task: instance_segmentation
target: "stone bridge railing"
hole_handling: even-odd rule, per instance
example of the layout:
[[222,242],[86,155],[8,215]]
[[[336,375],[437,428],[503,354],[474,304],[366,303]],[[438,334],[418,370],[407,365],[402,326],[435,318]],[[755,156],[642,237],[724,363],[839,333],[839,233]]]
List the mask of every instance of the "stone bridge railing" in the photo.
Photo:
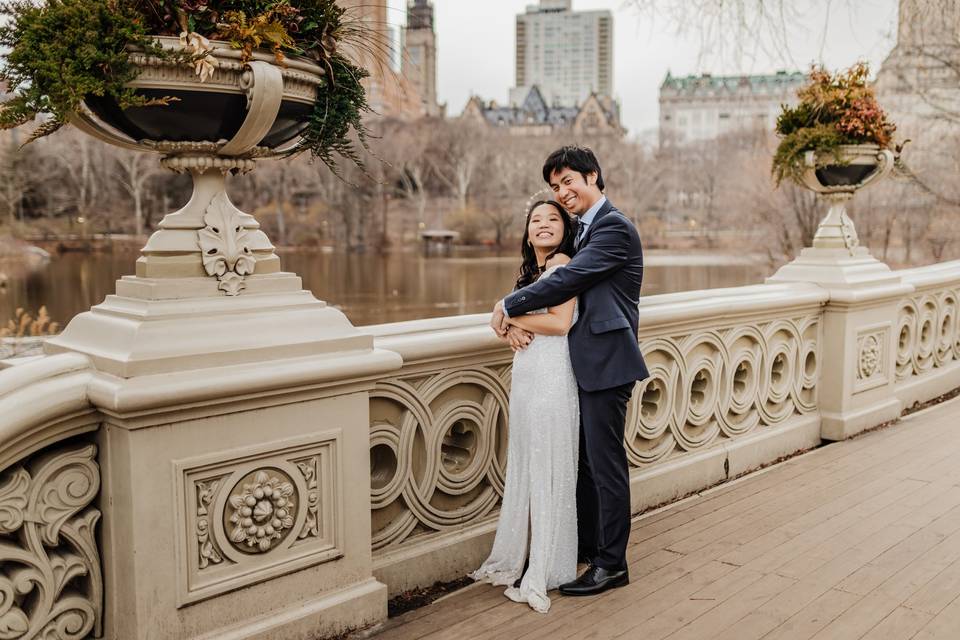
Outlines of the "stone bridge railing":
[[897,311],[896,332],[895,386],[897,396],[906,407],[928,400],[957,387],[957,373],[960,368],[960,261],[899,271],[898,275],[915,290],[900,300]]
[[[637,386],[628,410],[625,444],[631,470],[635,512],[706,487],[789,453],[815,446],[820,440],[816,390],[821,360],[821,313],[828,296],[822,288],[807,284],[780,284],[656,296],[642,300],[640,342],[652,376]],[[379,381],[371,395],[371,499],[375,574],[394,591],[461,575],[488,552],[504,481],[511,352],[493,338],[485,315],[370,326],[379,347],[400,353],[405,363],[401,371]]]
[[100,550],[96,530],[102,511],[97,501],[101,480],[94,435],[100,422],[86,394],[91,372],[88,358],[68,353],[19,366],[0,375],[0,542],[0,638],[81,638],[102,636],[103,584]]
[[[257,638],[330,634],[384,618],[388,594],[464,575],[488,553],[503,488],[512,354],[490,334],[486,314],[352,328],[332,310],[297,294],[264,294],[263,302],[298,310],[278,357],[262,362],[279,336],[238,331],[252,321],[268,333],[272,316],[259,310],[257,294],[239,298],[240,313],[222,316],[233,332],[214,322],[195,326],[205,338],[172,343],[184,356],[163,349],[161,338],[175,319],[159,318],[152,349],[138,350],[119,319],[136,310],[115,304],[111,348],[82,355],[64,346],[94,334],[93,328],[58,341],[49,351],[63,351],[0,372],[0,638]],[[827,440],[843,439],[896,417],[904,410],[960,386],[960,261],[878,275],[867,284],[791,281],[780,274],[764,285],[654,296],[641,300],[640,340],[652,377],[637,385],[629,408],[626,439],[635,512],[681,497]],[[317,329],[316,317],[331,325],[306,351],[292,339]],[[229,349],[202,356],[191,350],[221,336]],[[213,302],[198,310],[220,313],[235,302]]]

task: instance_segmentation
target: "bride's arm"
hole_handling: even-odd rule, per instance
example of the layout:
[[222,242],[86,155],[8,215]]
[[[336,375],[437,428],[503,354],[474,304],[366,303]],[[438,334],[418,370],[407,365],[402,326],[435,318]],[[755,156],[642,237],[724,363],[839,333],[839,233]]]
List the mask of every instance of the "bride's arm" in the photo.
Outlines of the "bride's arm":
[[530,314],[508,319],[509,324],[539,335],[563,336],[567,334],[571,325],[576,299],[572,298],[562,304],[549,308],[547,313]]
[[[508,319],[509,324],[539,335],[562,336],[567,334],[572,322],[576,298],[572,298],[556,306],[548,308],[548,313],[528,314]],[[563,265],[569,262],[570,258],[563,254],[558,254],[547,262],[547,268],[557,265]]]

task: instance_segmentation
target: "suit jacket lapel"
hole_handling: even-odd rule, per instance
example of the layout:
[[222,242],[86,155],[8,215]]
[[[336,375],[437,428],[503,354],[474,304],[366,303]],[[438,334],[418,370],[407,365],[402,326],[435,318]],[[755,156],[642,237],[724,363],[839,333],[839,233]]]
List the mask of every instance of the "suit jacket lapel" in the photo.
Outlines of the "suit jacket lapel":
[[587,229],[579,245],[578,249],[583,248],[587,244],[592,233],[596,225],[601,218],[614,208],[609,199],[608,198],[597,212]]

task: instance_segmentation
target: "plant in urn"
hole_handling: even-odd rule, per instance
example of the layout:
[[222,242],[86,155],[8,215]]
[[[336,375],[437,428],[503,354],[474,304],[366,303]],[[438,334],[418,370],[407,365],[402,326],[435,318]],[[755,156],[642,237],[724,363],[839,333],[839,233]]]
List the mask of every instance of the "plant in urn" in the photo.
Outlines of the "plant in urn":
[[[114,146],[159,153],[163,167],[193,175],[193,194],[186,206],[165,216],[142,250],[134,275],[118,280],[116,294],[73,321],[64,334],[48,343],[48,351],[70,349],[95,352],[83,345],[106,326],[103,314],[124,320],[129,342],[140,341],[152,319],[185,312],[161,301],[251,297],[260,294],[287,295],[286,303],[274,298],[274,307],[324,309],[324,325],[345,336],[352,328],[342,315],[302,291],[299,277],[281,271],[275,249],[254,218],[233,206],[224,188],[227,175],[252,171],[257,160],[307,151],[335,170],[335,154],[360,163],[350,132],[365,145],[361,114],[368,108],[361,80],[368,74],[338,51],[342,40],[369,47],[365,31],[331,0],[50,0],[37,4],[24,0],[4,4],[8,21],[0,30],[0,45],[9,48],[1,75],[10,85],[12,98],[0,106],[0,126],[7,128],[27,124],[39,114],[46,114],[33,131],[32,140],[68,124]],[[265,308],[252,300],[228,308],[211,301],[203,311],[193,304],[189,312],[209,317],[223,315],[219,328],[205,336],[212,342],[225,342],[221,335],[238,307],[247,310],[245,334],[257,329],[255,308]],[[134,356],[130,345],[125,353],[101,354],[103,362],[125,375],[166,369],[159,364],[172,353]],[[241,353],[238,345],[224,345],[217,353]],[[122,328],[114,338],[124,343]],[[194,337],[204,331],[193,324]]]
[[784,106],[777,122],[776,132],[781,139],[773,160],[773,174],[778,185],[786,178],[819,194],[830,206],[813,239],[813,247],[817,249],[840,249],[852,256],[868,253],[865,248],[861,248],[853,222],[846,211],[845,204],[860,189],[883,178],[894,166],[896,155],[890,148],[895,127],[878,104],[872,88],[867,84],[868,66],[858,63],[846,71],[832,75],[821,68],[811,70],[808,84],[798,91],[799,103],[793,107]]

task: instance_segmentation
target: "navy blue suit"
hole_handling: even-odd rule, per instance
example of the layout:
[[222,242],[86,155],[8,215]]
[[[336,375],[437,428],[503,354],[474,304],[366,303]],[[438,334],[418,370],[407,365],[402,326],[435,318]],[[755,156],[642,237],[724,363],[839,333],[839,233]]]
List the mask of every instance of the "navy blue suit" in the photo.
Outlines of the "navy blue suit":
[[635,382],[649,376],[638,343],[638,308],[643,269],[641,242],[636,227],[608,201],[598,211],[580,243],[580,248],[569,263],[548,276],[510,294],[503,300],[506,312],[511,318],[539,309],[558,305],[574,297],[579,297],[579,316],[568,335],[573,371],[578,382],[581,417],[579,468],[577,494],[579,546],[581,555],[592,557],[596,565],[609,569],[626,568],[626,549],[630,527],[629,471],[623,443],[626,410]]

